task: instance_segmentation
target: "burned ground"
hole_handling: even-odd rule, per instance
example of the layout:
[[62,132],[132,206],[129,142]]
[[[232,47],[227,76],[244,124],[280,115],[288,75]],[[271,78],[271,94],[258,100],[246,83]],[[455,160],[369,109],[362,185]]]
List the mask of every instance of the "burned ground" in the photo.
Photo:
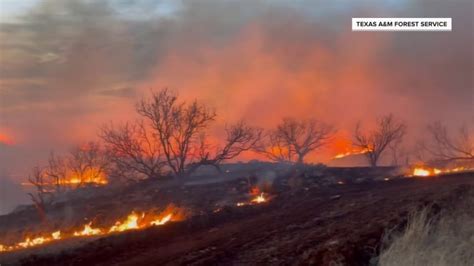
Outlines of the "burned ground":
[[[428,206],[434,211],[452,206],[462,198],[464,194],[474,191],[474,174],[466,173],[424,178],[393,178],[387,181],[373,181],[342,177],[363,175],[353,169],[333,176],[332,182],[320,177],[317,171],[295,177],[275,179],[271,193],[274,197],[266,204],[238,207],[230,203],[243,196],[248,188],[244,179],[234,179],[224,182],[186,186],[182,185],[157,189],[150,185],[145,186],[149,191],[145,192],[135,187],[122,196],[120,200],[110,195],[103,195],[99,204],[90,210],[104,209],[113,210],[119,205],[122,212],[127,211],[129,206],[163,204],[169,200],[193,209],[193,215],[184,221],[137,231],[131,231],[97,239],[72,239],[30,249],[1,255],[0,260],[3,264],[14,263],[28,265],[205,265],[213,264],[224,265],[243,265],[270,264],[274,265],[305,264],[330,265],[336,263],[347,265],[365,265],[375,262],[384,233],[391,229],[404,228],[409,212]],[[138,195],[147,195],[150,199],[145,201]],[[161,193],[150,193],[155,189]]]

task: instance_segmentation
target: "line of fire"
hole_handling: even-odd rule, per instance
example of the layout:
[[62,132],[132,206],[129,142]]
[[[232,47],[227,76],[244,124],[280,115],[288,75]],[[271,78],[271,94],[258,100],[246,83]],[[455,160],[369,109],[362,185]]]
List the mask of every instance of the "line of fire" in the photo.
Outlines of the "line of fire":
[[[304,1],[282,0],[0,0],[0,266],[111,265],[223,265],[474,266],[474,1],[390,0],[372,1],[362,0]],[[380,31],[357,30],[352,22],[396,19],[415,22],[447,20],[450,27],[397,27]]]
[[[147,210],[132,208],[128,214],[110,221],[101,213],[83,217],[84,223],[66,227],[56,223],[52,215],[52,209],[70,196],[89,192],[99,194],[129,186],[142,186],[150,182],[156,182],[155,186],[184,186],[187,180],[199,184],[203,180],[196,180],[195,176],[207,175],[218,179],[240,181],[243,185],[233,197],[226,196],[212,206],[212,213],[217,213],[229,208],[251,207],[255,208],[279,197],[279,191],[273,187],[272,179],[291,179],[296,176],[305,176],[314,171],[321,172],[319,179],[327,179],[322,173],[331,169],[323,165],[305,164],[305,156],[337,141],[337,130],[330,125],[314,119],[302,120],[287,117],[274,129],[266,130],[248,125],[245,121],[240,121],[227,127],[223,144],[210,142],[207,130],[216,116],[216,111],[196,101],[182,102],[177,94],[165,88],[137,103],[137,112],[143,119],[137,122],[129,122],[120,125],[109,123],[100,128],[101,142],[89,142],[74,149],[62,156],[51,153],[46,166],[35,167],[23,186],[29,187],[29,195],[36,211],[38,225],[33,229],[3,235],[0,252],[12,252],[76,238],[96,238],[131,230],[139,230],[185,220],[190,217],[201,215],[202,209],[165,201],[161,202],[162,208],[154,206]],[[465,128],[461,129],[458,135],[453,135],[439,122],[430,126],[431,143],[424,143],[419,149],[432,156],[431,160],[405,166],[377,167],[383,155],[391,155],[394,162],[403,158],[398,148],[407,130],[406,125],[390,114],[378,119],[371,130],[364,130],[359,123],[356,128],[353,141],[347,151],[333,156],[333,161],[353,157],[362,157],[374,169],[383,169],[377,178],[356,180],[336,174],[326,185],[345,185],[349,183],[384,182],[424,177],[434,177],[460,173],[472,173],[473,147]],[[280,167],[279,173],[273,170],[262,176],[258,173],[241,175],[241,170],[234,170],[227,162],[245,152],[265,157],[273,162],[266,163],[272,167]]]

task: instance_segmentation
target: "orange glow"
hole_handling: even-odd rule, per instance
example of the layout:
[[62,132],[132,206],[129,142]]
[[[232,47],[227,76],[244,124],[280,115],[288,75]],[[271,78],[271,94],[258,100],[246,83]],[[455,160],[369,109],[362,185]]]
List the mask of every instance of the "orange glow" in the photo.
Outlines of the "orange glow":
[[257,187],[252,187],[250,191],[250,194],[253,195],[257,195],[261,193],[259,188]]
[[265,198],[263,193],[262,193],[256,197],[255,198],[251,200],[251,202],[255,203],[259,204],[257,203],[262,203],[268,201]]
[[471,169],[463,167],[450,168],[446,169],[430,168],[426,167],[417,167],[412,170],[411,176],[419,177],[434,176],[442,174],[446,174],[460,172],[471,170],[473,169]]
[[184,209],[178,208],[171,204],[164,210],[164,211],[157,215],[153,214],[153,212],[143,213],[140,215],[134,212],[130,213],[127,217],[122,220],[117,221],[115,224],[108,228],[103,226],[103,228],[92,226],[92,222],[85,224],[81,230],[75,231],[71,234],[63,234],[59,230],[52,233],[48,236],[39,236],[34,238],[28,237],[24,240],[13,245],[4,245],[0,244],[0,252],[5,252],[27,248],[63,239],[75,237],[81,237],[100,236],[124,231],[142,229],[154,226],[160,226],[172,221],[182,221],[185,217],[185,213]]
[[371,150],[367,148],[365,149],[353,149],[353,150],[342,153],[340,153],[334,156],[333,159],[338,159],[353,155],[358,155],[367,153]]
[[91,226],[91,222],[85,225],[84,224],[84,228],[82,231],[76,232],[73,233],[74,236],[89,236],[102,234],[102,230],[98,228],[92,228]]
[[55,231],[57,232],[54,232],[51,234],[53,239],[56,240],[61,239],[61,232],[59,231]]
[[0,143],[2,143],[8,145],[14,145],[15,143],[15,142],[12,137],[6,134],[7,133],[0,132]]
[[422,168],[415,168],[413,171],[413,175],[416,176],[430,176],[431,174],[430,170]]
[[101,171],[97,169],[87,169],[80,177],[74,174],[71,174],[63,180],[60,181],[60,184],[65,185],[92,184],[97,185],[104,185],[108,184],[108,180],[105,174]]
[[17,249],[33,247],[35,246],[44,244],[52,241],[61,239],[61,232],[59,231],[55,231],[57,232],[53,232],[50,236],[40,236],[33,238],[28,237],[23,241],[20,242],[13,246],[0,245],[0,252],[5,252],[12,251]]
[[166,223],[171,220],[172,216],[172,214],[169,214],[165,216],[166,217],[156,219],[151,222],[151,225],[162,225]]
[[[108,184],[108,178],[104,172],[95,168],[85,170],[82,174],[76,174],[70,171],[67,173],[66,177],[59,180],[59,185],[72,187],[77,186],[81,184],[100,186]],[[48,186],[55,186],[57,180],[45,179],[44,183]],[[28,182],[22,182],[21,185],[26,186],[31,186],[32,184]]]
[[[140,217],[136,214],[132,212],[126,219],[126,220],[122,222],[118,221],[115,224],[115,225],[110,228],[108,232],[120,232],[133,229],[138,229],[139,227],[137,222],[139,218]],[[142,217],[144,216],[143,214]]]
[[269,200],[265,195],[265,193],[259,191],[261,190],[257,187],[253,187],[252,189],[251,187],[250,194],[254,197],[247,202],[239,202],[235,205],[239,207],[247,205],[260,204],[268,201]]

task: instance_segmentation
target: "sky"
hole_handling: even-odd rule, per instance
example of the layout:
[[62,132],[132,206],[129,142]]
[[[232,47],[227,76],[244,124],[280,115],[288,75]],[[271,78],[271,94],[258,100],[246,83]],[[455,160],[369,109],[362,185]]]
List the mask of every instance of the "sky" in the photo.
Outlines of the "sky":
[[[218,118],[213,128],[215,135],[220,135],[226,123],[246,119],[250,124],[271,128],[283,117],[313,117],[335,125],[342,139],[349,137],[358,120],[368,124],[380,115],[392,113],[409,125],[408,147],[422,138],[427,124],[439,120],[453,127],[473,122],[474,6],[470,0],[444,1],[401,0],[379,1],[360,0],[312,1],[224,1],[210,0],[192,1],[112,0],[106,1],[0,0],[0,167],[1,189],[12,192],[25,177],[32,166],[44,164],[50,151],[63,152],[76,145],[96,138],[98,126],[111,121],[118,122],[136,119],[134,103],[154,90],[169,87],[187,99],[196,98],[218,110]],[[453,17],[453,32],[370,32],[351,32],[350,17]],[[328,147],[309,159],[324,162],[345,147]],[[18,202],[14,192],[7,202]],[[11,208],[11,204],[5,204],[4,208]]]

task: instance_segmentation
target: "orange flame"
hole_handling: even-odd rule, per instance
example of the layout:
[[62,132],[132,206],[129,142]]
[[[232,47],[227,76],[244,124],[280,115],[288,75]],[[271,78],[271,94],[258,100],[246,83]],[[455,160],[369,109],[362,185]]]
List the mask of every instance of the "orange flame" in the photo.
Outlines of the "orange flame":
[[356,149],[342,153],[340,153],[334,156],[333,159],[340,159],[349,156],[353,155],[357,155],[364,154],[370,152],[370,149],[366,148],[367,149],[358,150]]
[[[115,224],[115,225],[110,228],[108,232],[121,232],[126,230],[137,229],[139,228],[138,223],[139,216],[133,212],[126,218],[126,220],[122,222],[118,221]],[[144,216],[143,214],[142,217]]]
[[44,244],[52,241],[61,239],[61,233],[60,231],[56,231],[51,234],[51,236],[41,236],[33,238],[28,237],[23,241],[20,242],[13,246],[0,245],[0,252],[6,252],[22,248],[27,248],[35,246]]
[[427,167],[415,167],[412,171],[411,175],[417,177],[435,176],[438,175],[443,174],[460,172],[470,170],[469,168],[461,167],[447,169],[429,168]]
[[[76,186],[80,184],[87,184],[91,185],[100,186],[108,184],[108,179],[105,173],[98,169],[94,168],[86,170],[84,173],[83,172],[80,176],[71,172],[68,173],[65,178],[59,180],[59,185],[66,186]],[[44,182],[49,186],[53,186],[57,185],[55,180],[50,180],[48,179]],[[22,182],[21,185],[26,186],[30,186],[33,185],[29,182]]]
[[104,185],[108,184],[108,180],[106,175],[101,170],[94,168],[87,170],[79,176],[76,175],[71,173],[68,176],[65,180],[61,180],[61,184],[67,185],[88,184],[100,185]]
[[153,225],[162,225],[166,223],[171,220],[172,216],[172,214],[169,214],[164,217],[160,219],[153,220],[150,224]]
[[[108,234],[130,230],[147,228],[153,226],[158,226],[163,225],[171,221],[179,221],[185,219],[184,210],[176,207],[170,204],[163,212],[158,215],[153,215],[151,212],[148,216],[143,212],[140,216],[134,212],[130,213],[126,218],[121,221],[116,221],[116,223],[109,228],[96,228],[92,226],[92,221],[84,225],[82,230],[76,231],[69,235],[65,235],[61,234],[61,231],[56,231],[50,234],[50,236],[41,236],[34,238],[29,237],[22,241],[10,246],[0,244],[0,252],[7,252],[31,247],[62,239],[74,237],[93,236],[107,235]],[[150,220],[146,221],[145,216],[154,217]]]
[[89,223],[85,225],[84,224],[84,228],[82,231],[74,232],[73,235],[76,236],[89,236],[102,234],[102,230],[98,228],[92,228],[91,225],[92,222]]
[[[235,205],[239,207],[247,205],[260,204],[268,201],[268,198],[266,198],[264,193],[263,192],[259,192],[261,193],[257,195],[248,202],[239,202]],[[254,192],[258,192],[259,190],[258,188],[255,188],[251,189],[251,194],[254,195]]]
[[251,200],[251,202],[255,203],[259,204],[257,203],[262,203],[267,201],[266,198],[265,198],[263,193],[262,193],[256,197],[255,198]]
[[431,175],[431,171],[429,169],[419,168],[415,168],[413,171],[413,175],[416,176],[429,176]]

